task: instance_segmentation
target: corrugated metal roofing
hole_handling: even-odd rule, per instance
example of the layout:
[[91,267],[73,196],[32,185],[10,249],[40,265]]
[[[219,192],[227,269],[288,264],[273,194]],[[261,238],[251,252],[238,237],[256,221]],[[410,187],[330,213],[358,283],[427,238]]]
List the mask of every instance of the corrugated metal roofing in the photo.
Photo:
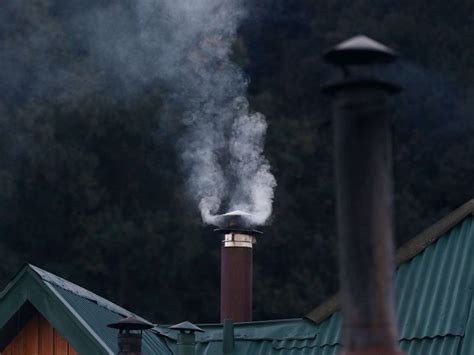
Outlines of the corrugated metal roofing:
[[[271,353],[298,354],[314,354],[314,350],[317,346],[316,341],[316,337],[318,326],[313,322],[306,319],[292,319],[288,320],[269,321],[245,323],[237,323],[234,328],[235,338],[235,354],[267,354]],[[206,332],[197,334],[197,354],[222,354],[222,348],[223,332],[222,325],[219,324],[205,325],[198,325]],[[157,327],[157,331],[172,338],[171,346],[175,345],[176,334],[164,327]],[[333,353],[331,352],[325,352],[324,355]]]
[[[234,354],[242,354],[263,355],[274,354],[297,355],[339,355],[341,348],[340,346],[332,347],[288,347],[283,349],[275,348],[271,341],[265,340],[261,341],[239,341],[236,345]],[[222,344],[214,342],[206,344],[198,343],[196,350],[196,354],[203,355],[209,355],[222,354]]]
[[401,339],[408,339],[443,336],[449,335],[460,336],[464,335],[466,325],[473,294],[474,272],[474,217],[468,217],[463,222],[456,226],[445,236],[425,249],[421,254],[399,267],[396,278],[397,313],[399,317],[399,326]]
[[[117,314],[95,303],[91,300],[82,297],[65,289],[55,286],[56,289],[66,301],[80,316],[96,333],[107,346],[116,354],[118,350],[117,345],[117,330],[112,329],[107,327],[107,324],[113,323],[123,318],[126,314]],[[160,339],[156,334],[150,331],[143,331],[143,354],[172,354],[167,347],[165,342]]]
[[460,351],[461,347],[462,337],[456,336],[445,336],[441,337],[429,338],[406,340],[403,340],[399,343],[402,350],[411,355],[417,354],[422,355],[453,355],[464,354],[471,355],[474,353],[470,352],[468,353]]
[[[321,326],[307,319],[297,319],[244,323],[237,323],[234,328],[235,338],[235,354],[250,354],[261,355],[265,354],[306,355],[337,355],[341,349],[340,345],[318,345],[317,339],[319,335],[319,330]],[[209,355],[222,354],[223,337],[222,324],[214,324],[212,325],[199,325],[206,332],[201,334],[197,334],[196,342],[197,344],[196,353],[202,355]],[[162,334],[170,336],[169,345],[175,349],[176,343],[176,335],[168,329],[164,327],[157,327],[156,330]]]
[[[474,282],[474,218],[469,216],[417,256],[400,266],[397,271],[395,285],[400,339],[410,340],[410,339],[451,335],[464,335],[473,296]],[[341,320],[340,312],[336,312],[321,324],[321,334],[318,345],[333,345],[341,342]]]
[[[410,355],[474,355],[474,304],[473,300],[474,280],[474,217],[469,215],[438,239],[413,258],[399,267],[396,276],[397,313],[399,318],[400,342],[401,348]],[[341,312],[337,311],[320,323],[316,324],[306,319],[301,319],[273,322],[260,322],[235,324],[236,354],[266,354],[337,355],[341,348],[341,327],[342,321]],[[198,336],[197,354],[209,355],[222,353],[222,325],[201,325],[207,332]],[[160,328],[160,332],[167,332],[166,328]],[[169,342],[174,347],[174,341]]]
[[[137,318],[142,318],[107,300],[83,288],[34,266],[30,266],[41,278],[45,282],[49,283],[69,306],[88,324],[91,329],[109,349],[116,353],[118,352],[117,341],[117,330],[112,329],[107,327],[107,324],[116,322],[126,316],[133,316]],[[143,331],[143,338],[142,349],[144,355],[167,354],[173,354],[168,347],[165,341],[152,331]]]
[[[400,338],[406,340],[438,337],[447,335],[464,336],[473,296],[474,280],[474,218],[469,216],[445,235],[429,246],[421,253],[408,262],[400,266],[397,271],[395,284]],[[340,324],[342,320],[338,311],[321,324],[318,345],[329,345],[340,344],[341,340]],[[474,350],[469,355],[474,354]]]
[[319,325],[318,332],[317,342],[319,346],[323,346],[328,345],[333,346],[341,343],[342,334],[341,333],[341,329],[342,319],[341,312],[336,312]]
[[[471,307],[470,309],[466,327],[465,334],[463,338],[460,354],[468,354],[469,352],[474,355],[474,298],[471,302]],[[474,296],[474,291],[473,294]]]
[[[474,313],[469,311],[472,306],[474,283],[474,220],[473,216],[469,216],[414,258],[400,266],[397,271],[395,284],[400,337],[402,344],[410,354],[436,354],[435,349],[450,347],[450,352],[443,352],[439,354],[459,354],[474,355],[474,350],[472,345],[461,352],[460,344],[464,341],[473,343],[470,339],[474,338]],[[341,312],[337,312],[320,324],[317,340],[318,345],[330,345],[341,344],[341,325],[342,319]],[[473,328],[467,337],[464,337],[467,325],[473,323]],[[425,350],[431,346],[433,350]]]

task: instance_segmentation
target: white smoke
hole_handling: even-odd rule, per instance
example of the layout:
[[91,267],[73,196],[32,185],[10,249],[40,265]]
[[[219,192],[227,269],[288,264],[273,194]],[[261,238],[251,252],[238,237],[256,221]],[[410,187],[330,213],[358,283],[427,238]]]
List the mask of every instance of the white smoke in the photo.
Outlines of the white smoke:
[[231,159],[231,167],[237,177],[237,184],[236,188],[233,192],[231,203],[232,209],[241,210],[251,213],[253,222],[257,224],[263,224],[270,216],[272,210],[273,192],[276,185],[276,181],[270,171],[270,166],[263,154],[264,143],[264,139],[267,128],[267,124],[263,115],[259,113],[249,113],[247,100],[239,97],[236,101],[239,107],[238,114],[233,123],[229,147]]
[[[262,114],[251,112],[245,95],[248,83],[241,69],[231,61],[232,45],[239,25],[245,14],[243,2],[238,0],[147,0],[137,3],[143,27],[139,35],[145,46],[160,48],[154,67],[155,73],[169,85],[173,104],[179,105],[183,109],[182,122],[187,130],[180,142],[181,157],[187,175],[189,192],[197,201],[203,220],[208,223],[215,223],[215,214],[222,208],[243,210],[252,214],[253,223],[264,224],[271,214],[274,188],[276,183],[263,152],[267,124]],[[150,26],[149,13],[158,8],[155,19],[157,27]],[[229,206],[221,206],[225,201]]]
[[[244,0],[126,0],[109,2],[107,6],[90,2],[57,27],[50,25],[49,10],[57,7],[67,9],[67,5],[55,0],[31,0],[35,5],[30,5],[26,2],[11,3],[9,12],[23,14],[25,8],[39,9],[31,20],[40,31],[25,35],[35,46],[37,55],[26,56],[42,64],[33,70],[40,73],[46,68],[56,68],[54,72],[48,73],[36,91],[54,97],[52,91],[87,96],[99,90],[125,98],[156,84],[163,85],[170,94],[165,101],[172,108],[160,113],[162,121],[170,122],[177,119],[176,108],[179,108],[179,120],[184,129],[181,139],[177,142],[189,192],[195,199],[205,222],[214,224],[216,213],[236,209],[252,213],[255,223],[264,223],[271,214],[274,187],[276,183],[263,152],[267,124],[262,114],[251,112],[246,96],[248,82],[242,70],[231,59],[233,46],[239,25],[245,16]],[[63,57],[58,60],[55,56],[61,43],[58,33],[71,33],[79,44],[84,61],[103,76],[103,82],[91,83],[73,71],[75,63],[71,61],[70,66],[61,65]],[[13,63],[15,58],[23,58],[20,44],[8,43],[9,47],[1,53]],[[1,17],[6,24],[12,16],[7,13]],[[30,64],[26,62],[23,66],[26,79]],[[18,82],[13,75],[10,82]],[[63,25],[68,27],[58,31]]]

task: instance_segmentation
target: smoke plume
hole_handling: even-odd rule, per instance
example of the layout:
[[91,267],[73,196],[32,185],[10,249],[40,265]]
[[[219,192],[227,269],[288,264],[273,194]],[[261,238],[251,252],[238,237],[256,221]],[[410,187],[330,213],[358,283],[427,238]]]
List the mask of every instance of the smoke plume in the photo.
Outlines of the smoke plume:
[[[113,26],[100,26],[96,53],[106,57],[101,60],[109,62],[112,57],[115,61],[114,66],[122,76],[127,75],[137,82],[154,78],[163,82],[170,92],[167,102],[169,106],[181,108],[180,115],[184,133],[178,143],[183,169],[187,178],[187,185],[190,195],[195,199],[205,223],[215,223],[214,215],[221,211],[239,209],[251,213],[255,224],[264,224],[271,214],[274,187],[276,183],[263,152],[267,124],[263,115],[250,110],[248,101],[245,97],[248,83],[243,71],[231,60],[233,42],[239,25],[245,15],[244,2],[239,0],[143,0],[136,3],[138,29],[128,25],[131,35],[123,37],[114,36]],[[117,19],[121,12],[116,9],[110,18]],[[168,110],[174,114],[167,119],[176,119],[176,110]],[[115,44],[109,38],[116,38]],[[130,22],[123,18],[124,23]]]
[[[267,124],[263,115],[250,110],[246,95],[248,83],[243,71],[231,59],[233,46],[239,24],[245,16],[244,0],[169,0],[79,1],[33,0],[8,3],[4,12],[0,15],[3,31],[0,61],[5,69],[3,76],[4,98],[17,100],[20,95],[41,98],[59,103],[93,95],[97,92],[106,93],[122,100],[141,94],[149,88],[158,85],[167,91],[166,108],[159,114],[163,129],[167,127],[166,123],[179,121],[182,134],[177,144],[190,195],[195,198],[205,222],[212,223],[214,214],[231,209],[240,209],[252,213],[255,223],[262,224],[270,217],[275,181],[263,152]],[[77,68],[86,68],[84,72]]]
[[181,0],[175,1],[165,0],[161,8],[161,16],[165,19],[163,33],[171,34],[162,43],[167,54],[160,65],[168,76],[162,78],[169,83],[173,93],[173,100],[183,108],[183,121],[186,131],[181,143],[182,160],[187,174],[189,191],[197,200],[204,222],[213,223],[213,217],[226,201],[226,208],[243,210],[252,214],[253,223],[262,224],[267,220],[271,213],[275,180],[270,171],[270,167],[263,154],[264,142],[267,125],[264,116],[259,113],[251,112],[246,97],[247,81],[241,69],[231,61],[232,45],[239,24],[245,14],[242,1],[228,0]]

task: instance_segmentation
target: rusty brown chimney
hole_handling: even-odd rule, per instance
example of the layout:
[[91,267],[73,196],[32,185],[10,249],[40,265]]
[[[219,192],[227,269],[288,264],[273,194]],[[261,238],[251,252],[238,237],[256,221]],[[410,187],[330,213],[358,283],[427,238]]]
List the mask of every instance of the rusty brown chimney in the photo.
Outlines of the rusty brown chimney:
[[218,216],[220,229],[214,230],[223,236],[221,251],[221,295],[220,318],[221,322],[228,320],[232,320],[236,322],[247,322],[252,320],[253,268],[253,247],[256,242],[256,236],[262,233],[251,228],[250,218],[250,214],[242,211],[235,211]]
[[338,81],[324,87],[323,92],[331,96],[333,104],[337,190],[337,220],[340,254],[339,261],[343,319],[343,355],[399,355],[395,315],[393,281],[394,275],[392,161],[390,119],[390,98],[401,89],[394,84],[376,77],[375,70],[379,65],[394,61],[397,57],[393,50],[365,36],[357,36],[340,44],[325,54],[325,60],[340,67],[344,77]]
[[118,322],[109,324],[108,327],[119,330],[118,337],[117,336],[118,344],[118,355],[142,355],[142,334],[143,330],[154,328],[152,324],[134,317],[129,316],[118,321]]

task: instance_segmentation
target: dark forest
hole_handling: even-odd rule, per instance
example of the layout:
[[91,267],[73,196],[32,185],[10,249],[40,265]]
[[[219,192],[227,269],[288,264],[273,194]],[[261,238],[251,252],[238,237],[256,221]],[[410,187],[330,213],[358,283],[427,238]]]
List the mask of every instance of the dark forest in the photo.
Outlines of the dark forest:
[[[86,26],[82,18],[92,11],[113,15],[102,20],[112,33],[122,28],[121,16],[134,19],[133,1],[123,1],[119,16],[110,11],[116,0],[89,1],[19,0],[3,4],[0,14],[0,288],[4,287],[23,263],[31,263],[66,278],[161,325],[186,320],[194,322],[215,322],[219,313],[219,237],[213,233],[213,227],[204,224],[192,198],[187,192],[175,142],[182,140],[180,126],[168,118],[180,110],[168,103],[168,89],[153,72],[162,69],[145,61],[137,61],[148,80],[140,81],[116,76],[119,67],[94,57],[88,40],[97,29]],[[338,0],[254,0],[247,3],[248,12],[233,42],[233,61],[243,69],[249,81],[248,94],[251,109],[265,114],[268,124],[265,152],[277,182],[272,216],[255,248],[254,316],[256,320],[301,317],[338,289],[332,128],[329,101],[319,92],[321,87],[334,72],[321,58],[325,50],[344,39],[362,33],[397,49],[403,59],[386,72],[405,89],[394,102],[393,141],[397,246],[407,241],[444,215],[474,196],[474,59],[474,2],[465,0],[400,1]],[[136,57],[134,49],[123,44],[125,60]]]

